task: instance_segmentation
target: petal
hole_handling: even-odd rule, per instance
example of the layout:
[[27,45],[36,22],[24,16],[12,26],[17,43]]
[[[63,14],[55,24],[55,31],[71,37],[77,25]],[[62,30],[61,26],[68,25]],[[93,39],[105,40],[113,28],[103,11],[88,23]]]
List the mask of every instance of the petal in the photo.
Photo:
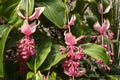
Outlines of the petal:
[[37,25],[35,20],[31,25],[30,23],[31,31],[33,34],[35,32],[37,27],[40,23],[39,19]]
[[101,14],[103,14],[103,6],[101,2],[99,2],[98,5],[98,12]]
[[24,17],[20,10],[20,5],[18,5],[16,11],[17,13],[21,18],[25,19],[25,15]]
[[32,34],[30,27],[29,23],[28,25],[28,20],[25,20],[23,26],[21,28],[21,32],[25,34],[26,36],[30,36],[28,35]]
[[112,7],[112,1],[110,1],[110,5],[105,9],[104,14],[108,13]]
[[109,20],[108,19],[103,21],[105,22],[102,24],[102,33],[105,33],[108,29],[110,25]]
[[76,42],[86,37],[83,35],[82,35],[76,39]]
[[44,10],[44,7],[37,7],[39,8],[35,8],[35,11],[32,16],[29,17],[30,20],[38,19],[41,14]]
[[98,24],[98,20],[94,25],[94,29],[100,33],[101,33],[101,27],[99,23]]
[[68,45],[73,46],[76,42],[76,40],[75,36],[74,36],[69,32],[67,33],[65,33],[65,43]]
[[76,21],[76,16],[74,15],[72,15],[70,22],[69,21],[68,25],[74,25],[75,19]]

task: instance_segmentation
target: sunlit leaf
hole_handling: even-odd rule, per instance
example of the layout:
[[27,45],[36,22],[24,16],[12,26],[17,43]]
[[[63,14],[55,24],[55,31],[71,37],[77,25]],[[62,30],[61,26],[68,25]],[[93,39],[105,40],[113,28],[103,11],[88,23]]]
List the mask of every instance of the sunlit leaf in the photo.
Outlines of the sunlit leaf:
[[66,57],[66,54],[61,54],[60,51],[60,45],[53,45],[51,49],[51,51],[47,57],[45,61],[41,66],[41,68],[40,66],[41,71],[49,70],[51,67],[55,65],[64,58]]
[[31,80],[34,75],[34,73],[33,72],[29,72],[28,71],[26,80]]
[[35,69],[33,68],[38,69],[44,61],[48,55],[51,49],[52,44],[51,41],[47,36],[43,35],[39,35],[40,37],[41,38],[37,38],[35,41],[35,55],[28,60],[27,63],[28,67],[32,70],[33,70]]
[[109,63],[110,58],[107,54],[105,49],[99,45],[95,44],[87,43],[89,44],[84,44],[82,45],[83,51],[84,53],[96,59],[101,60],[106,64],[108,65]]
[[45,7],[45,11],[43,13],[46,17],[58,27],[61,28],[63,28],[66,22],[66,18],[65,7],[62,1],[63,0],[41,0],[38,2],[36,2],[37,6],[44,6]]
[[49,78],[49,80],[56,80],[56,78],[57,74],[54,72],[52,72]]

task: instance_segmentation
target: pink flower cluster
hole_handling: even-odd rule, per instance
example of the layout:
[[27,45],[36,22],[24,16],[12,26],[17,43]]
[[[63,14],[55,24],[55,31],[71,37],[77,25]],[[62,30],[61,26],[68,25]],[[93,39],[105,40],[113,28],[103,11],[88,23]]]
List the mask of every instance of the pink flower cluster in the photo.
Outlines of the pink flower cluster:
[[77,44],[77,38],[76,40],[75,36],[73,36],[70,30],[70,25],[73,25],[76,18],[75,15],[73,15],[69,23],[69,20],[68,22],[68,26],[69,32],[66,33],[66,31],[64,35],[65,35],[64,39],[67,46],[66,47],[62,47],[61,49],[61,53],[67,53],[66,59],[65,57],[63,64],[62,65],[62,66],[64,70],[64,73],[68,75],[69,76],[75,77],[74,76],[76,77],[81,75],[81,73],[79,69],[80,65],[79,60],[83,58],[82,48],[80,47],[75,46],[76,42]]
[[[110,27],[110,23],[108,19],[105,20],[103,17],[104,14],[108,13],[110,9],[112,6],[112,2],[110,2],[110,5],[106,8],[104,12],[103,11],[103,6],[101,2],[98,4],[98,12],[100,13],[102,21],[100,22],[102,22],[102,26],[100,25],[98,21],[94,24],[94,29],[100,33],[100,35],[91,36],[91,39],[96,41],[94,42],[97,44],[101,44],[101,46],[105,48],[108,56],[112,57],[111,58],[110,62],[112,63],[113,62],[112,58],[114,55],[114,54],[111,50],[110,46],[104,42],[105,40],[103,39],[107,38],[109,41],[113,42],[112,41],[114,35],[113,32],[108,31],[109,27]],[[100,60],[95,61],[99,64],[101,64],[104,69],[106,70],[110,70],[111,69]],[[102,41],[102,45],[101,43]]]
[[[23,16],[23,15],[20,10],[20,5],[18,5],[17,10],[16,10],[18,15],[23,19],[24,19],[24,22],[21,28],[21,32],[25,35],[19,42],[18,49],[17,48],[18,58],[18,63],[20,72],[25,72],[25,70],[27,70],[26,60],[31,56],[33,56],[35,54],[34,47],[34,43],[35,45],[34,39],[33,39],[29,36],[35,32],[37,27],[40,23],[39,19],[37,22],[38,22],[37,25],[35,20],[34,22],[32,21],[34,20],[39,18],[40,14],[44,11],[44,7],[41,7],[35,8],[35,12],[30,16],[28,16],[28,10],[26,10],[26,16]],[[33,23],[29,24],[29,20],[30,22],[31,20]]]
[[26,37],[26,36],[22,38],[19,43],[18,47],[17,52],[19,56],[20,57],[25,60],[27,60],[30,56],[34,55],[34,39],[29,38],[31,37]]

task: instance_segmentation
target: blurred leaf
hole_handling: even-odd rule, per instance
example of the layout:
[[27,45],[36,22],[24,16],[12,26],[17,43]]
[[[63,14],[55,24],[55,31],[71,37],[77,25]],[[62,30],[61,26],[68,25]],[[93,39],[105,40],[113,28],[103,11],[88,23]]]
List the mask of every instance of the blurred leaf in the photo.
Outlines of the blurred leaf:
[[[9,23],[16,26],[20,26],[22,24],[23,20],[18,16],[16,12],[16,7],[19,5],[17,4],[22,4],[22,6],[20,6],[20,9],[23,9],[21,10],[25,12],[25,7],[26,3],[25,5],[25,0],[10,0],[12,1],[8,0],[4,0],[6,1],[2,1],[0,4],[0,16],[3,16],[5,19],[6,17],[6,19],[8,22]],[[29,0],[29,15],[31,15],[33,11],[34,5],[34,0]]]
[[40,72],[39,70],[37,73],[35,73],[32,79],[33,80],[44,80],[41,73]]
[[84,7],[85,9],[86,1],[87,0],[77,0],[75,9],[74,10],[74,11],[80,13],[78,14],[83,15],[83,12],[82,14]]
[[120,79],[116,76],[112,75],[109,75],[107,76],[111,79],[109,80],[118,80]]
[[105,49],[99,45],[90,43],[86,44],[83,44],[81,45],[83,49],[83,52],[88,55],[96,59],[101,60],[106,64],[108,65],[109,63],[110,58],[107,54]]
[[52,72],[49,78],[49,80],[56,80],[56,78],[57,74],[54,72]]
[[3,58],[4,50],[7,38],[9,34],[9,33],[13,27],[11,26],[9,27],[5,25],[0,25],[0,32],[2,33],[2,37],[0,39],[0,77],[3,77],[4,76],[3,69]]
[[38,35],[41,37],[35,36],[34,40],[35,38],[35,55],[30,58],[27,62],[28,67],[32,70],[34,70],[35,67],[36,71],[41,65],[44,61],[48,55],[51,49],[52,44],[50,39],[46,36],[41,34]]
[[60,45],[53,45],[51,49],[51,51],[44,62],[41,66],[40,68],[42,71],[47,70],[48,70],[53,66],[55,65],[64,58],[66,57],[66,54],[61,54],[60,51]]
[[65,7],[62,1],[63,0],[41,0],[38,2],[36,2],[37,6],[44,6],[45,7],[45,11],[43,13],[46,17],[58,27],[61,28],[63,28],[66,22],[66,12],[65,14],[66,10],[65,12]]
[[97,17],[94,15],[90,15],[88,16],[87,17],[87,22],[90,28],[93,29],[94,24],[98,21]]
[[82,20],[79,14],[76,14],[76,18],[75,25],[71,26],[71,31],[73,34],[74,35],[77,37],[81,36],[82,35],[84,30],[83,31],[84,26],[82,26]]
[[58,76],[57,75],[56,80],[63,80]]
[[27,80],[31,80],[34,75],[34,73],[32,72],[28,72],[27,75]]

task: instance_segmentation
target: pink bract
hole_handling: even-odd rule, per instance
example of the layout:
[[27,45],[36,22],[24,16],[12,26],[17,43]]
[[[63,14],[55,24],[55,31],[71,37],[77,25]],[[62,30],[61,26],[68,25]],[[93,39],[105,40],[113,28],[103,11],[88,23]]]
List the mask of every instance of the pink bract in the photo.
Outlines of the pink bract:
[[39,8],[35,8],[35,11],[32,16],[29,17],[30,20],[38,19],[41,14],[44,10],[44,7],[37,7]]
[[38,21],[37,25],[36,26],[36,22],[34,22],[31,24],[28,23],[28,20],[25,20],[24,23],[21,28],[21,32],[25,34],[27,36],[29,36],[36,31],[36,27],[38,26],[40,22]]
[[28,18],[24,16],[23,15],[21,12],[19,7],[21,6],[18,6],[17,9],[17,13],[20,17],[24,19],[24,22],[21,28],[21,32],[25,34],[27,36],[29,36],[36,31],[36,27],[38,26],[40,22],[38,21],[37,25],[36,22],[34,22],[31,24],[28,23],[30,19],[31,20],[38,19],[40,15],[44,10],[44,7],[41,7],[35,8],[35,12],[33,13],[34,14],[29,17]]
[[102,35],[106,34],[104,33],[107,32],[108,29],[110,25],[109,20],[104,20],[104,23],[102,23],[102,27],[97,21],[94,25],[94,29],[97,31]]
[[65,41],[66,44],[71,46],[75,44],[76,43],[76,39],[75,36],[74,36],[69,32],[67,33],[65,33],[65,39],[64,37]]
[[67,23],[70,25],[74,25],[75,19],[76,21],[76,16],[74,15],[73,14],[69,22]]

